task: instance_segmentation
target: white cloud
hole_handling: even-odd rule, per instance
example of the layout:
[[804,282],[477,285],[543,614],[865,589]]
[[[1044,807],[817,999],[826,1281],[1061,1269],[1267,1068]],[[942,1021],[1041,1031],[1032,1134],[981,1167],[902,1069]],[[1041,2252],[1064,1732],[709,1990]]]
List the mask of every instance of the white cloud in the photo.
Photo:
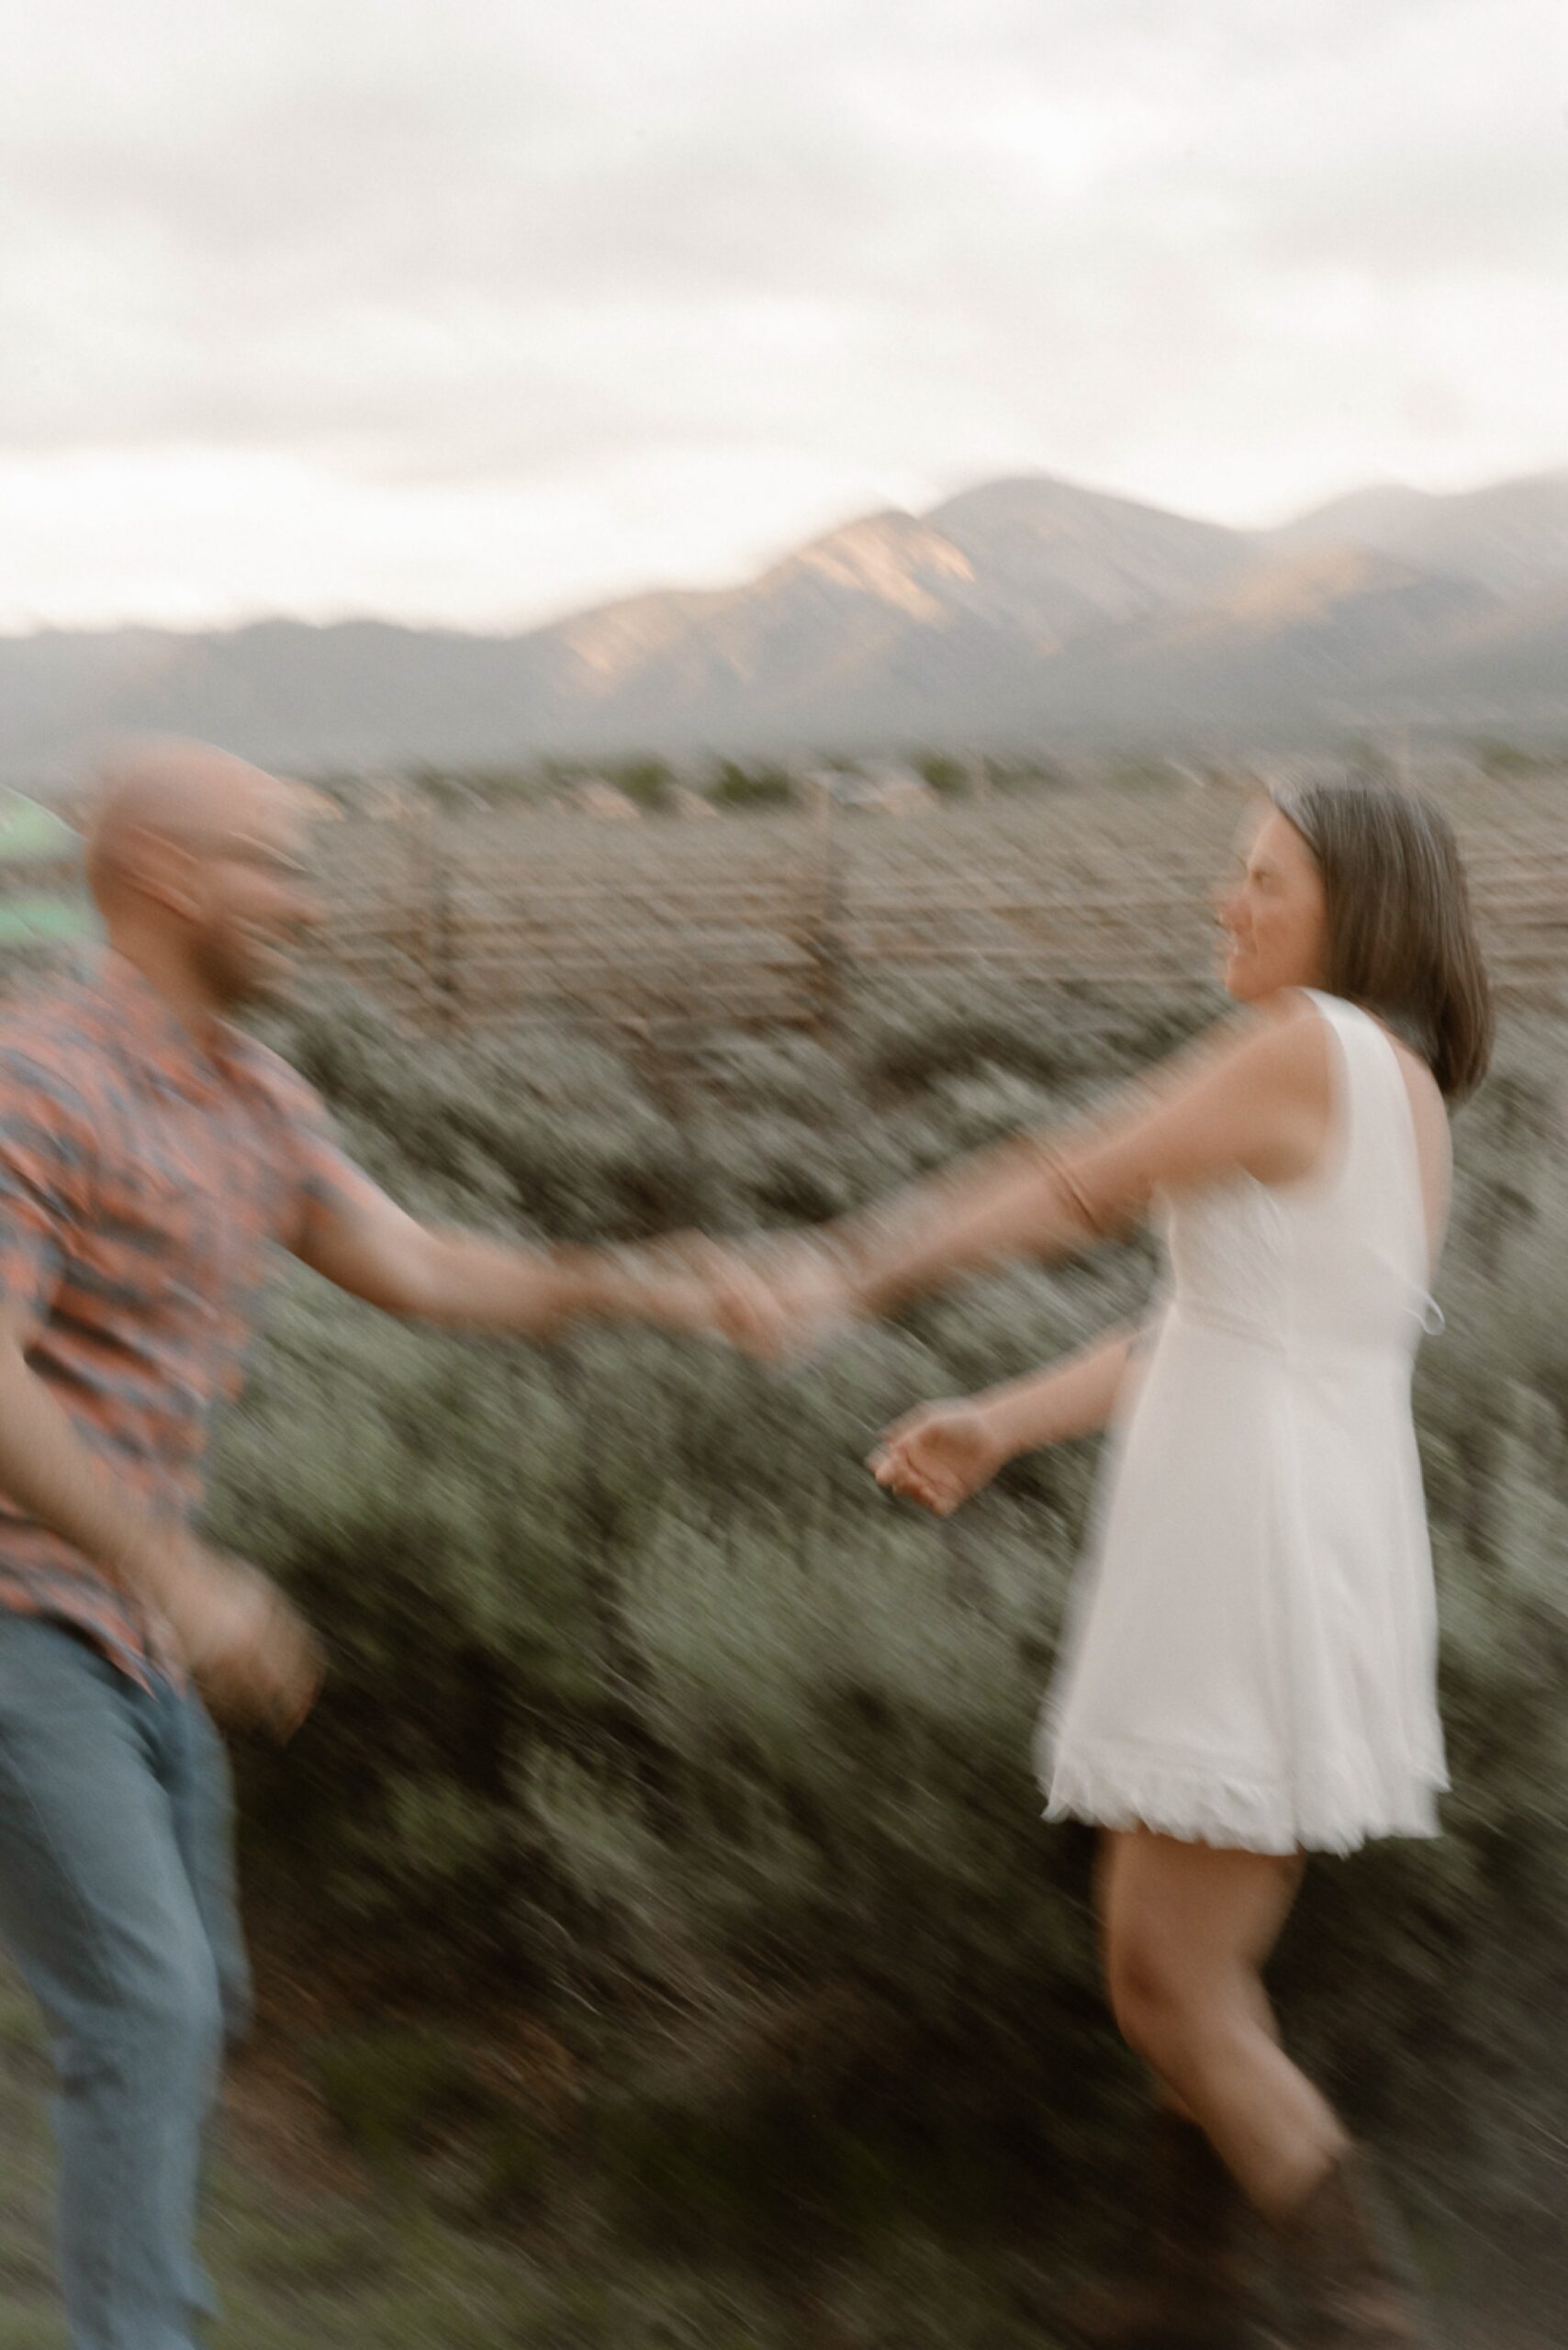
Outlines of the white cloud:
[[388,0],[162,2],[157,17],[95,0],[32,14],[0,101],[0,499],[7,621],[363,610],[503,624],[653,579],[724,576],[829,519],[896,498],[918,502],[990,473],[1043,468],[1237,520],[1261,518],[1387,472],[1441,487],[1568,461],[1558,386],[1568,373],[1568,94],[1558,0],[1209,0],[1198,10],[1118,0],[581,0],[568,11]]

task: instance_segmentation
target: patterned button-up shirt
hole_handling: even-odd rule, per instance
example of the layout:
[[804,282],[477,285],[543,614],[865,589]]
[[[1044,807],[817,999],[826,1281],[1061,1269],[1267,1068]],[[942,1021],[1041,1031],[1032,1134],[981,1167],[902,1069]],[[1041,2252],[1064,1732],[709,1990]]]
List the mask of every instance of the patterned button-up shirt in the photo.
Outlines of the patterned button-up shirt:
[[[28,1310],[35,1330],[27,1359],[83,1440],[153,1513],[184,1520],[200,1502],[209,1427],[215,1409],[237,1395],[273,1246],[298,1248],[315,1202],[374,1191],[330,1140],[317,1096],[278,1057],[231,1028],[205,1047],[128,960],[110,954],[88,979],[6,1008],[0,1018],[0,1300]],[[139,1681],[162,1656],[162,1641],[140,1607],[72,1546],[0,1496],[0,1607],[69,1621]]]

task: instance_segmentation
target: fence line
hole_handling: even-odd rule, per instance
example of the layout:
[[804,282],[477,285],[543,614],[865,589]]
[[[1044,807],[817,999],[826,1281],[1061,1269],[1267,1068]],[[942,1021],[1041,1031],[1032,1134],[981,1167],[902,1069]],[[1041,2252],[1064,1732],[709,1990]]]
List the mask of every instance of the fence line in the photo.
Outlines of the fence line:
[[[1178,843],[1044,833],[1037,822],[865,833],[848,841],[831,825],[701,830],[637,826],[637,837],[540,839],[526,828],[494,843],[414,824],[393,854],[381,829],[343,826],[317,961],[352,979],[412,1026],[441,1031],[533,1011],[643,1029],[664,1021],[831,1026],[856,979],[885,972],[986,971],[1002,977],[1137,988],[1202,986],[1213,970],[1213,931],[1206,893],[1219,859],[1215,823]],[[1568,834],[1532,842],[1484,835],[1467,845],[1478,914],[1498,985],[1510,993],[1553,1001],[1568,995]]]

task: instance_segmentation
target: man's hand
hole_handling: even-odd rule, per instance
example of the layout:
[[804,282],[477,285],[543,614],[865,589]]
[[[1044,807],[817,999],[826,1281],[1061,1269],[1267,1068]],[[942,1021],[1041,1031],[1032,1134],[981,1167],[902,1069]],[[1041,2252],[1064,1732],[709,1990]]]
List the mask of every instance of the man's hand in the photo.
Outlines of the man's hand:
[[966,1399],[950,1399],[922,1405],[890,1427],[867,1463],[880,1485],[916,1501],[940,1517],[949,1515],[993,1477],[1009,1457],[982,1405]]
[[324,1673],[324,1657],[318,1639],[280,1591],[265,1575],[244,1562],[190,1544],[162,1566],[151,1587],[181,1659],[216,1716],[232,1724],[262,1728],[282,1740],[297,1731],[313,1705]]

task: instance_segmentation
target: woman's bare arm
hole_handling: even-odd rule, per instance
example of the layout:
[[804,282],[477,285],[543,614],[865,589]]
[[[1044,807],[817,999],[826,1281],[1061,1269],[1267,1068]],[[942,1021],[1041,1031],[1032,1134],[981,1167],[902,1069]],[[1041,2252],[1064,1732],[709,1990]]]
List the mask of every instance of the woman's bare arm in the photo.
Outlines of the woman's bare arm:
[[1150,1088],[1124,1100],[1095,1123],[1059,1138],[1029,1135],[976,1157],[890,1204],[825,1229],[845,1302],[855,1311],[873,1315],[958,1274],[1014,1255],[1060,1257],[1136,1224],[1157,1193],[1181,1194],[1245,1173],[1266,1184],[1289,1181],[1310,1173],[1325,1147],[1330,1113],[1329,1041],[1325,1024],[1299,1002],[1272,1017],[1212,1038],[1167,1067]]
[[1125,1389],[1139,1334],[1135,1328],[1123,1328],[1103,1336],[1090,1346],[1042,1370],[978,1394],[973,1400],[981,1410],[1004,1459],[1102,1430],[1114,1416]]
[[1041,1372],[972,1396],[942,1400],[916,1407],[886,1432],[868,1462],[879,1483],[945,1517],[982,1487],[1015,1455],[1103,1427],[1114,1411],[1129,1374],[1137,1333],[1120,1328]]

